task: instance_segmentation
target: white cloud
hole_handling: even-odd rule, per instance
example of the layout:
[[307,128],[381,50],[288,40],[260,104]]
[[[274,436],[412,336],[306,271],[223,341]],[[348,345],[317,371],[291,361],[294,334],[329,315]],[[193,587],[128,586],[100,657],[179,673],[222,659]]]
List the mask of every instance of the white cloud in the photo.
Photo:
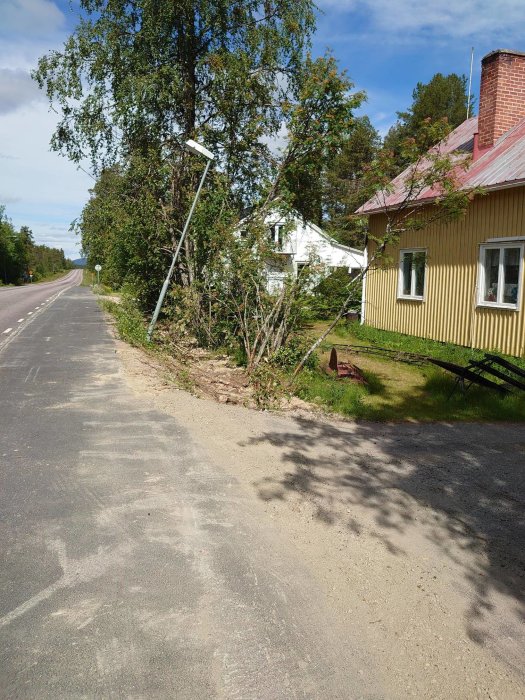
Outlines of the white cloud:
[[27,36],[39,36],[52,34],[62,29],[65,23],[65,17],[55,3],[50,0],[1,0],[0,7],[0,31],[2,35],[19,34]]
[[49,111],[45,95],[30,78],[30,72],[36,65],[38,58],[51,50],[60,49],[66,37],[65,17],[56,3],[49,0],[0,0],[0,163],[0,204],[7,204],[6,214],[17,228],[25,224],[32,228],[36,242],[62,248],[69,257],[78,258],[79,243],[75,235],[69,231],[70,223],[79,216],[88,197],[93,181],[64,158],[49,150],[49,142],[57,122],[57,115]]
[[74,235],[68,231],[70,224],[80,213],[89,195],[88,190],[94,182],[84,173],[76,169],[75,165],[49,149],[49,141],[58,117],[49,111],[44,103],[35,103],[19,108],[16,112],[0,115],[0,142],[2,146],[2,166],[0,170],[0,203],[8,203],[7,214],[16,226],[27,225],[32,229],[37,242],[64,248],[68,255],[77,257],[78,243]]
[[521,0],[433,0],[320,0],[319,4],[327,13],[331,11],[356,12],[367,18],[372,26],[384,32],[383,38],[404,39],[406,34],[417,35],[422,39],[426,35],[441,35],[452,39],[477,37],[481,38],[498,36],[500,41],[522,41],[522,30],[525,19],[525,3]]
[[27,71],[20,69],[0,68],[0,114],[4,114],[11,112],[24,105],[41,100],[45,97]]

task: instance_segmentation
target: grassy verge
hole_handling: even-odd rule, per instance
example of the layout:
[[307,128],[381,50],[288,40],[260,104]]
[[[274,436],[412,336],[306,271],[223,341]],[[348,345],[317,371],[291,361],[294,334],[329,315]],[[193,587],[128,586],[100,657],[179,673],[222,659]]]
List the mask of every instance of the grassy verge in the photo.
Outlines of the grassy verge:
[[[454,391],[454,377],[432,365],[414,366],[382,358],[340,351],[340,359],[352,361],[360,367],[368,383],[365,387],[348,380],[339,380],[325,373],[332,344],[346,342],[353,345],[373,345],[422,354],[461,364],[484,353],[455,346],[427,341],[350,324],[342,325],[329,336],[321,349],[318,367],[307,368],[297,379],[295,390],[297,396],[326,410],[356,419],[381,421],[525,421],[525,395],[502,397],[490,390],[473,386],[464,395],[460,390]],[[111,299],[99,298],[101,307],[112,315],[120,338],[132,345],[152,352],[169,367],[170,381],[180,388],[192,391],[193,383],[187,368],[173,361],[173,352],[167,335],[164,342],[152,344],[146,338],[147,324],[132,297],[123,294],[120,304]],[[323,323],[316,323],[309,331],[312,336],[316,336],[323,330]],[[263,376],[259,382],[268,395],[266,384]]]
[[152,344],[147,338],[147,329],[142,314],[131,299],[124,297],[120,303],[107,299],[100,299],[99,302],[102,308],[114,317],[116,328],[120,338],[134,347],[153,348]]
[[93,283],[93,273],[85,268],[83,268],[82,273],[82,279],[81,286],[87,287],[91,287]]
[[157,330],[157,336],[155,344],[147,339],[147,323],[133,298],[125,293],[120,296],[120,302],[104,298],[100,295],[116,293],[103,285],[95,286],[95,291],[99,296],[99,305],[115,319],[115,325],[119,338],[135,347],[139,347],[150,355],[154,355],[156,359],[164,369],[163,376],[166,382],[172,384],[178,388],[194,394],[195,384],[187,368],[180,362],[175,361],[173,350],[168,340]]
[[[337,380],[325,373],[332,344],[346,342],[353,345],[372,345],[422,354],[464,365],[471,359],[484,356],[482,352],[378,330],[356,324],[342,324],[327,339],[322,348],[319,370],[303,372],[298,381],[296,391],[299,397],[335,412],[354,418],[381,421],[403,420],[416,421],[476,421],[525,421],[525,394],[502,398],[491,390],[472,386],[464,395],[459,389],[451,395],[454,389],[454,376],[431,365],[418,367],[376,357],[339,351],[340,360],[350,360],[361,368],[369,385],[364,387],[347,380]],[[323,329],[323,323],[311,327],[310,333],[315,336]],[[520,359],[519,364],[525,367],[525,362]]]

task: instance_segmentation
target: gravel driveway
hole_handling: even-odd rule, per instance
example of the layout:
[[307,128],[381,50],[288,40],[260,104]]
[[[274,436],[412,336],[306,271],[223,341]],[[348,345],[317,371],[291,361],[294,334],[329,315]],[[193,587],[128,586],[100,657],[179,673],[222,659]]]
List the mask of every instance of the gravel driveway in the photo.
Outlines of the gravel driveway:
[[160,409],[177,417],[220,468],[233,475],[253,497],[254,509],[262,507],[261,517],[271,518],[288,536],[323,587],[327,601],[353,636],[357,635],[382,671],[387,697],[452,698],[525,698],[524,650],[525,646],[525,428],[521,425],[438,424],[357,424],[304,414],[276,415],[200,400],[173,388],[146,364],[140,352],[116,342],[129,385]]

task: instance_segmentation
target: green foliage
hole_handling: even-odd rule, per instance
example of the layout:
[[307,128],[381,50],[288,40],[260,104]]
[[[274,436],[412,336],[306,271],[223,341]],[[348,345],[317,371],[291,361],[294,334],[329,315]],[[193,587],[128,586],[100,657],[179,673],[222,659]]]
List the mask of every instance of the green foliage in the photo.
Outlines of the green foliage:
[[116,327],[120,338],[132,345],[138,347],[144,347],[149,345],[146,334],[146,328],[142,314],[137,306],[136,301],[131,297],[124,294],[120,304],[109,300],[100,300],[102,308],[113,315],[116,321]]
[[[395,175],[404,169],[410,162],[410,152],[406,152],[405,145],[407,139],[421,139],[421,133],[422,125],[428,120],[434,122],[445,119],[452,130],[466,119],[467,105],[467,78],[453,73],[447,76],[437,72],[428,84],[418,83],[413,92],[413,104],[404,112],[398,112],[398,121],[389,131],[384,140],[384,147],[393,152],[393,161],[390,175]],[[427,143],[427,148],[437,143],[438,139]],[[470,116],[472,116],[473,99],[471,98]]]
[[52,141],[52,146],[77,162],[83,157],[90,157],[97,171],[134,153],[144,154],[152,148],[176,155],[183,140],[197,135],[220,157],[221,165],[230,178],[245,183],[253,182],[253,174],[268,157],[269,151],[261,139],[277,135],[282,115],[279,95],[296,83],[298,67],[314,26],[314,6],[311,0],[178,0],[160,3],[156,0],[80,0],[81,20],[61,51],[55,51],[41,58],[34,76],[62,116]]
[[340,74],[335,59],[327,55],[314,60],[308,55],[299,74],[297,91],[290,102],[283,105],[289,141],[281,167],[282,177],[280,194],[284,196],[292,207],[306,219],[321,226],[323,215],[323,189],[320,184],[325,172],[334,159],[341,154],[343,142],[353,130],[353,110],[360,106],[364,98],[364,93],[350,93],[353,84],[344,72]]
[[231,214],[223,206],[222,223],[215,211],[215,223],[210,222],[204,229],[199,228],[214,209],[211,205],[201,210],[202,220],[197,224],[196,245],[202,252],[206,247],[208,252],[189,290],[175,289],[174,294],[176,324],[196,337],[200,344],[208,347],[225,349],[232,355],[244,358],[248,371],[252,372],[262,361],[271,360],[288,339],[303,323],[306,317],[306,299],[309,281],[308,273],[294,279],[291,274],[286,278],[282,289],[275,294],[267,289],[267,264],[276,264],[274,249],[263,221],[255,214],[243,223],[244,238],[231,226]]
[[[309,346],[309,341],[305,336],[296,334],[289,338],[286,344],[280,347],[274,355],[272,359],[272,364],[283,369],[291,369],[299,362]],[[312,354],[309,358],[305,368],[313,370],[317,368],[319,362],[317,354]]]
[[110,286],[117,289],[126,284],[131,284],[141,307],[149,309],[154,302],[169,263],[169,232],[167,222],[162,218],[157,196],[162,197],[164,189],[162,164],[157,163],[159,169],[153,170],[153,161],[137,157],[132,159],[127,167],[115,166],[104,171],[91,192],[91,197],[76,225],[81,234],[82,246],[87,255],[89,269],[93,269],[98,262],[102,267],[102,280]]
[[305,369],[297,379],[295,392],[299,398],[349,417],[359,417],[364,411],[363,400],[367,393],[366,389],[357,383],[342,381],[328,376],[322,372]]
[[332,161],[327,169],[324,179],[323,208],[323,226],[328,233],[344,244],[363,249],[365,242],[366,221],[354,214],[358,208],[367,201],[374,191],[365,175],[366,171],[376,156],[380,146],[380,137],[367,116],[355,119],[342,144],[341,151]]
[[65,258],[63,250],[35,244],[31,230],[25,225],[17,232],[12,223],[6,216],[4,207],[0,205],[0,284],[18,284],[29,281],[31,273],[34,283],[52,274],[73,268],[72,262]]
[[322,279],[320,283],[316,285],[312,291],[312,299],[310,303],[312,313],[315,318],[325,319],[333,317],[339,310],[344,303],[349,308],[359,309],[361,301],[361,285],[353,285],[354,296],[351,301],[346,302],[349,292],[349,286],[351,282],[351,276],[346,268],[338,268]]
[[268,410],[276,406],[284,391],[284,379],[282,374],[276,367],[262,361],[253,371],[250,376],[253,397],[258,408],[264,409]]

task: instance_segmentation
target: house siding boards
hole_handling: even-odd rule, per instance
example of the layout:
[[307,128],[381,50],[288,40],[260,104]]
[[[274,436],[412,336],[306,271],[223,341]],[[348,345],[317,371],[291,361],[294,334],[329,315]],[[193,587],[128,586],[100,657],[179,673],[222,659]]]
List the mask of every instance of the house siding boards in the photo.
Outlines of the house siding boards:
[[[523,270],[518,310],[477,307],[477,289],[480,245],[494,238],[525,237],[525,187],[518,187],[493,193],[474,199],[463,219],[445,225],[436,222],[421,231],[404,233],[398,245],[387,250],[389,262],[368,272],[366,286],[365,323],[379,328],[456,344],[497,351],[516,356],[525,356],[525,310]],[[424,301],[398,299],[399,250],[423,248],[427,253],[425,292]],[[384,215],[370,216],[370,232],[373,237],[381,238],[385,223]],[[370,257],[374,250],[370,247]]]

